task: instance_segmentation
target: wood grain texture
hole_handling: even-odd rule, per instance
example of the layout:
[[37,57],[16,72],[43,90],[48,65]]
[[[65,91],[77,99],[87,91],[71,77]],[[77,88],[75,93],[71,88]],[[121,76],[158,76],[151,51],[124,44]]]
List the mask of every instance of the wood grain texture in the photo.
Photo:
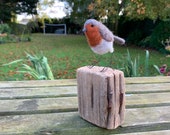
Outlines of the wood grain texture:
[[[18,98],[16,99],[25,98],[35,98],[40,97],[38,98],[45,97],[54,97],[71,96],[76,96],[77,94],[77,86],[51,86],[47,87],[47,82],[44,87],[31,87],[21,88],[23,87],[18,88],[14,87],[10,88],[2,88],[0,84],[0,99],[13,99]],[[157,93],[170,92],[170,83],[159,83],[147,84],[143,83],[145,84],[127,84],[125,85],[126,93],[128,94],[132,94],[153,93]],[[22,85],[22,83],[16,82],[20,85]],[[5,84],[8,85],[8,84],[9,83]],[[50,85],[49,83],[48,85]]]
[[148,131],[159,130],[167,130],[170,132],[169,128],[170,124],[170,107],[152,107],[148,108],[128,109],[127,108],[125,120],[123,126],[114,130],[108,130],[97,127],[84,120],[80,118],[78,113],[76,112],[51,113],[40,114],[32,115],[16,115],[4,116],[0,116],[0,134],[4,135],[9,134],[34,134],[36,135],[45,133],[62,134],[62,135],[67,134],[71,135],[72,134],[85,135],[92,134],[99,135],[115,133],[126,133],[131,132],[129,133],[145,131],[144,132]]
[[170,130],[165,130],[161,131],[152,131],[146,132],[136,133],[132,133],[120,134],[116,134],[119,135],[170,135]]
[[85,66],[86,67],[82,67],[77,70],[78,91],[79,107],[79,112],[81,117],[90,122],[101,127],[109,129],[114,129],[121,125],[122,124],[124,119],[125,103],[125,85],[123,72],[118,70],[114,70],[110,68],[106,68],[108,69],[102,73],[101,71],[103,67],[98,67],[96,66],[92,68],[91,69]]
[[[0,100],[0,113],[1,115],[8,114],[12,114],[25,113],[27,114],[43,112],[50,112],[50,111],[54,112],[58,112],[61,110],[65,111],[74,110],[78,110],[78,101],[77,96],[73,95],[75,96],[69,97],[56,97],[43,98],[23,99],[16,99]],[[169,92],[167,93],[159,93],[139,94],[126,94],[126,108],[137,108],[154,106],[157,107],[162,106],[166,106],[170,105],[170,94]],[[38,106],[36,107],[32,108],[34,107],[32,106]]]
[[71,85],[69,86],[73,86],[77,84],[76,79],[64,79],[66,80],[60,79],[62,80],[42,80],[36,81],[38,80],[34,81],[36,80],[28,81],[1,81],[0,84],[0,88],[14,88],[12,87],[19,88],[34,87],[34,88],[37,87],[45,87],[60,86],[66,86],[64,85],[68,86]]
[[[24,81],[0,82],[0,135],[45,135],[49,134],[52,135],[56,134],[63,135],[92,135],[111,135],[115,134],[124,135],[160,135],[158,134],[166,135],[170,135],[170,77],[147,77],[125,78],[126,86],[125,84],[126,94],[126,107],[124,123],[121,125],[123,126],[113,130],[108,130],[101,128],[94,126],[96,125],[91,124],[83,119],[81,119],[77,111],[78,109],[77,84],[76,79],[57,80],[51,81]],[[91,104],[95,101],[91,100]],[[91,93],[93,95],[97,93]]]
[[[29,87],[27,88],[45,87],[62,86],[76,86],[77,84],[77,80],[75,79],[61,79],[57,80],[49,80],[33,81],[35,80],[29,81],[1,81],[0,84],[0,89],[3,88],[25,88]],[[170,83],[170,77],[166,76],[167,77],[163,76],[159,76],[155,77],[139,77],[125,78],[126,85],[127,84],[149,84],[160,83],[158,84],[165,83]]]
[[77,94],[77,86],[63,86],[49,87],[43,86],[45,87],[37,87],[33,88],[35,87],[29,88],[17,88],[13,87],[13,88],[0,89],[0,99],[17,99],[34,98],[44,98],[61,97],[76,96]]

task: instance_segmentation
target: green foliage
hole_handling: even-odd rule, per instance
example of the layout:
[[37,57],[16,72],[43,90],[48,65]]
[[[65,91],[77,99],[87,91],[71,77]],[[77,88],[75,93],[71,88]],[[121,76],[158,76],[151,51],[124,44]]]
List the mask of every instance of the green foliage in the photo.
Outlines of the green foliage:
[[165,48],[164,47],[161,42],[170,37],[170,21],[164,21],[166,22],[162,22],[156,27],[151,35],[150,45],[158,50],[163,49],[161,48]]
[[3,43],[4,43],[9,40],[9,34],[11,30],[8,24],[0,24],[0,34],[2,34],[2,36],[0,38],[0,44]]
[[39,57],[35,55],[31,55],[27,53],[26,52],[27,58],[27,60],[21,59],[13,61],[9,63],[5,64],[3,64],[3,66],[7,66],[20,63],[21,62],[27,61],[28,60],[31,64],[31,67],[29,64],[25,64],[23,63],[21,67],[21,70],[17,71],[18,73],[27,74],[33,77],[34,79],[39,80],[54,80],[53,74],[49,65],[46,57],[45,56],[41,56]]
[[159,19],[164,20],[169,19],[170,8],[169,7],[170,0],[125,0],[124,15],[130,18],[131,19],[140,19],[149,18],[153,20],[155,20],[159,18]]
[[38,24],[38,22],[36,21],[29,21],[27,24],[27,29],[29,32],[30,33],[39,27]]
[[146,46],[152,48],[153,48],[160,51],[165,53],[166,51],[165,52],[165,47],[162,43],[162,41],[164,41],[170,37],[170,21],[164,21],[166,22],[161,22],[156,26],[151,35],[147,37],[143,40],[140,43],[141,46]]
[[146,50],[145,63],[145,76],[149,76],[149,52],[150,51]]
[[159,74],[159,75],[163,75],[162,74],[160,71],[159,67],[157,65],[153,65],[155,69]]
[[51,69],[49,65],[46,57],[45,56],[41,56],[39,57],[35,55],[34,56],[27,53],[27,57],[31,63],[32,63],[33,67],[31,67],[25,64],[23,64],[23,69],[27,70],[25,72],[24,70],[22,71],[19,72],[27,73],[34,77],[35,79],[42,80],[54,80],[54,79]]
[[107,16],[112,22],[112,23],[117,21],[119,18],[120,17],[119,14],[123,7],[123,3],[124,2],[120,3],[116,0],[92,0],[94,1],[88,0],[61,0],[59,1],[64,1],[68,3],[71,8],[72,8],[70,18],[71,16],[71,19],[75,21],[75,22],[79,24],[83,24],[87,18],[90,18],[101,19]]
[[29,33],[29,31],[26,25],[15,23],[10,23],[9,25],[11,28],[11,34],[20,35],[24,34],[23,33],[24,31],[25,35],[27,33]]
[[[42,51],[44,56],[48,57],[48,62],[50,66],[53,73],[55,79],[67,79],[76,78],[76,69],[80,67],[88,65],[95,62],[93,61],[98,61],[98,59],[94,53],[92,52],[87,43],[85,36],[79,35],[66,35],[68,36],[62,35],[50,35],[36,34],[32,34],[31,38],[31,42],[27,42],[7,43],[3,45],[0,45],[0,65],[19,59],[25,59],[25,51],[31,54],[39,54],[40,51]],[[145,59],[146,57],[144,49],[140,47],[130,46],[124,46],[114,45],[115,52],[113,53],[112,68],[115,69],[122,69],[122,72],[124,66],[127,61],[127,47],[130,53],[131,59],[135,64],[134,59],[136,59],[136,63],[140,63],[138,73],[139,76],[145,76]],[[0,66],[0,80],[31,80],[30,75],[22,74],[15,71],[21,70],[22,62],[19,63],[6,66]],[[150,49],[148,54],[150,55],[148,65],[149,76],[153,76],[158,75],[153,66],[154,65],[163,65],[165,62],[169,68],[170,66],[170,58],[166,57],[162,54],[154,50]],[[110,61],[110,53],[104,55],[103,54],[99,64],[102,66],[108,66],[108,62]],[[23,63],[32,67],[32,64],[28,61]]]
[[133,61],[131,56],[128,50],[127,51],[126,61],[124,63],[123,72],[124,70],[124,75],[127,77],[134,77],[139,76],[139,57],[134,59],[134,61]]
[[82,22],[83,18],[96,18],[98,19],[107,16],[113,22],[115,22],[120,16],[120,14],[125,16],[130,19],[138,19],[142,20],[143,19],[148,18],[152,20],[160,19],[163,20],[169,19],[170,15],[169,16],[170,10],[169,6],[170,0],[120,0],[92,0],[94,1],[88,0],[59,0],[68,2],[72,9],[71,17],[80,21],[81,20]]
[[147,49],[146,51],[144,68],[144,72],[143,76],[140,72],[141,66],[140,56],[139,56],[133,60],[130,54],[129,50],[127,50],[127,55],[125,61],[123,63],[123,67],[122,69],[124,72],[125,77],[132,77],[145,76],[149,76],[149,52]]
[[157,65],[153,65],[156,70],[159,74],[160,75],[166,76],[170,76],[170,70],[167,65],[168,64],[163,64],[162,66],[158,67]]
[[38,0],[23,0],[25,1],[17,0],[1,0],[0,3],[0,14],[1,18],[0,19],[4,22],[11,22],[12,17],[13,18],[16,18],[16,14],[26,13],[29,14],[37,14],[37,6]]
[[128,35],[127,42],[132,44],[139,45],[137,44],[141,41],[142,37],[142,34],[141,30],[140,30],[137,29],[133,31]]
[[0,24],[0,33],[5,34],[7,35],[0,37],[0,44],[5,43],[19,42],[23,41],[21,42],[31,41],[30,34],[30,32],[27,26],[21,24],[13,23],[8,24],[10,25],[6,24]]
[[146,37],[139,42],[139,46],[144,47],[150,47],[150,44],[151,36],[148,36]]
[[0,24],[0,34],[5,33],[10,33],[11,31],[11,30],[8,24]]

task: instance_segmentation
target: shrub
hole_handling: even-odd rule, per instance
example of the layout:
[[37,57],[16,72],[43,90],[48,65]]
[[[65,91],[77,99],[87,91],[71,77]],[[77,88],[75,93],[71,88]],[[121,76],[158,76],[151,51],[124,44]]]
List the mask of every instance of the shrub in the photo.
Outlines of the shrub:
[[36,31],[37,28],[38,30],[39,25],[38,27],[38,22],[36,21],[29,21],[27,24],[27,28],[30,33],[33,33],[31,32]]
[[161,42],[166,39],[169,38],[170,34],[170,20],[168,23],[168,21],[166,22],[162,22],[156,27],[151,35],[151,37],[150,44],[155,48],[158,50],[163,49],[161,48],[165,48],[164,47]]
[[9,39],[9,34],[11,31],[11,30],[8,24],[0,24],[0,34],[2,34],[4,35],[1,35],[0,40],[0,45],[2,43],[6,43]]
[[142,39],[143,35],[142,37],[142,31],[137,29],[133,31],[129,34],[129,35],[127,39],[128,44],[129,43],[138,45],[138,44]]
[[20,35],[24,34],[28,34],[29,32],[29,31],[26,25],[15,23],[10,23],[9,25],[11,28],[11,34]]
[[1,35],[3,33],[10,33],[11,31],[11,30],[8,24],[0,24],[0,31]]
[[150,47],[160,51],[164,53],[167,51],[165,51],[165,47],[162,43],[162,41],[163,41],[169,38],[170,36],[170,21],[166,21],[164,22],[160,22],[155,28],[150,36],[145,38],[145,39],[140,42],[140,45]]

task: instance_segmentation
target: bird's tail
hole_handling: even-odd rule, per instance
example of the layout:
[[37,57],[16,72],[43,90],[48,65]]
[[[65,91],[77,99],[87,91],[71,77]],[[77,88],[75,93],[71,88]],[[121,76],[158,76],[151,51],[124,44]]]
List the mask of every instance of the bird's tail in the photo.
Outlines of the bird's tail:
[[119,44],[125,44],[125,40],[124,39],[114,35],[114,41]]

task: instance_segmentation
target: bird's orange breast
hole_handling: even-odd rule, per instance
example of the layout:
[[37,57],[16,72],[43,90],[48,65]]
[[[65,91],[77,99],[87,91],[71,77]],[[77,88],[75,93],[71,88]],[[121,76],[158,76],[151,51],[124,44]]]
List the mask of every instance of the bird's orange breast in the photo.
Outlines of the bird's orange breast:
[[99,31],[99,28],[90,24],[87,24],[86,26],[86,30],[85,34],[88,42],[90,46],[94,47],[98,45],[98,43],[99,45],[102,40],[102,37]]

